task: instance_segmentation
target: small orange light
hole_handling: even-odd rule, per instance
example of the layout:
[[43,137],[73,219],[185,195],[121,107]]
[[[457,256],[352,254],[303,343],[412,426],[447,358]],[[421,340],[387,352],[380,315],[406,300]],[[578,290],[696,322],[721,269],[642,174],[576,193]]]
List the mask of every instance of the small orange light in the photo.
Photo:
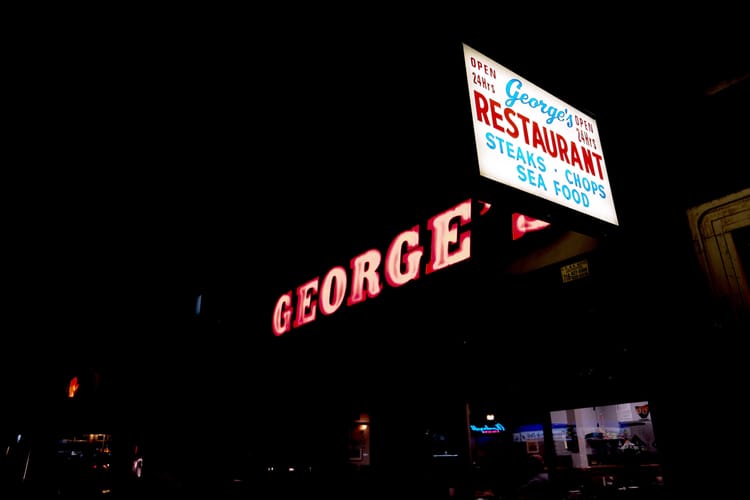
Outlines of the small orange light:
[[77,376],[74,376],[70,381],[68,388],[68,398],[73,398],[78,390],[80,386]]

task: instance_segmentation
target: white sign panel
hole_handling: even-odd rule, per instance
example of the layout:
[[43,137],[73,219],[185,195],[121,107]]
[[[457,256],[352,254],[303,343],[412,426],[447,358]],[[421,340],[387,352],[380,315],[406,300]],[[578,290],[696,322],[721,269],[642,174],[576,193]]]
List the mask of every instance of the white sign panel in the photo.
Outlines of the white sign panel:
[[463,44],[480,176],[504,184],[613,224],[618,224],[596,122],[591,117],[560,100],[468,46]]

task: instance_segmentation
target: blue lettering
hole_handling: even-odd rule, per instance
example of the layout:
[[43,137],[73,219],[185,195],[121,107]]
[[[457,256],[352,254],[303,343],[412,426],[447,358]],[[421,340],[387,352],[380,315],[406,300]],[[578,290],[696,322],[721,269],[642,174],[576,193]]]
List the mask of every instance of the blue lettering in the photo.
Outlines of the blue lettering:
[[584,177],[577,173],[566,168],[564,175],[567,182],[571,185],[598,196],[603,199],[606,199],[606,194],[604,186],[596,182],[591,180],[587,177]]
[[486,147],[491,150],[496,150],[514,160],[519,161],[542,172],[546,171],[546,166],[543,157],[535,155],[533,151],[527,151],[500,137],[489,132],[485,134],[485,142]]
[[537,174],[533,171],[526,169],[523,165],[519,164],[516,168],[518,175],[519,180],[523,182],[527,182],[531,185],[540,189],[547,190],[545,181],[541,174]]
[[587,195],[575,188],[571,188],[568,184],[561,185],[556,179],[553,184],[555,195],[564,197],[567,200],[572,201],[577,204],[586,207],[590,206],[590,201]]
[[[485,134],[486,142],[487,147],[492,150],[497,149],[502,153],[504,153],[503,146],[505,142],[502,138],[495,136],[491,133],[487,132],[489,133]],[[497,144],[494,142],[497,141]]]
[[566,124],[569,128],[573,128],[573,116],[569,113],[568,109],[560,110],[540,99],[530,96],[526,93],[521,93],[522,82],[516,78],[508,80],[505,89],[507,97],[505,104],[509,109],[517,102],[523,103],[533,109],[540,108],[542,114],[547,115],[546,123],[551,124],[556,120]]

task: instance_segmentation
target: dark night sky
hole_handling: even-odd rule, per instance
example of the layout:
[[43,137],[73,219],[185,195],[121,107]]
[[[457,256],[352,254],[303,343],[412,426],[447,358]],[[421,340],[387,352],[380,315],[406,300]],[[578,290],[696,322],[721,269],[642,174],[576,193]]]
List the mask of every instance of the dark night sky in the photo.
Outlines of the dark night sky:
[[[126,370],[144,360],[158,372],[158,359],[173,355],[187,374],[205,349],[215,356],[241,341],[270,335],[270,308],[280,293],[370,247],[383,245],[395,234],[458,201],[467,193],[476,167],[461,42],[465,42],[534,83],[597,118],[623,233],[657,235],[653,210],[668,224],[667,233],[680,234],[684,207],[725,192],[727,184],[749,185],[744,159],[732,156],[747,135],[746,112],[706,120],[704,89],[722,80],[747,74],[745,30],[731,27],[745,17],[729,12],[674,18],[621,13],[594,23],[585,16],[477,11],[475,15],[422,17],[359,16],[298,27],[284,16],[269,18],[252,13],[158,13],[148,16],[104,16],[96,22],[60,23],[26,17],[11,41],[6,141],[3,191],[4,233],[4,331],[14,377],[100,356]],[[210,290],[227,325],[224,339],[211,346],[185,337],[182,327],[191,323],[194,300],[199,290]]]

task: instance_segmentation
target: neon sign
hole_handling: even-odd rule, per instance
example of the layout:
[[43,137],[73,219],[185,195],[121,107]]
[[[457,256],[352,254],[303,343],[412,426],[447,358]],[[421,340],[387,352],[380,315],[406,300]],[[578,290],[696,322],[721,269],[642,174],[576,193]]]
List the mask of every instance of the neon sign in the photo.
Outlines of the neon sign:
[[[400,233],[391,241],[385,256],[377,249],[370,249],[350,259],[348,271],[344,266],[334,266],[321,278],[317,276],[280,296],[276,302],[273,312],[272,329],[275,336],[280,336],[293,329],[315,321],[318,312],[324,315],[331,315],[341,307],[346,299],[346,305],[351,306],[378,296],[384,288],[381,276],[390,287],[400,287],[421,277],[422,261],[425,251],[420,241],[420,227],[416,225]],[[430,259],[424,265],[424,273],[429,274],[469,259],[471,254],[471,231],[465,228],[471,221],[472,200],[468,199],[434,216],[427,221],[426,226],[431,235]]]
[[538,231],[546,228],[550,226],[550,223],[542,220],[533,218],[519,213],[512,213],[512,239],[515,240],[519,239],[528,233]]
[[500,423],[496,423],[496,424],[492,426],[486,425],[486,424],[480,427],[472,424],[470,427],[471,431],[478,432],[485,434],[493,434],[501,432],[506,430],[504,426]]

